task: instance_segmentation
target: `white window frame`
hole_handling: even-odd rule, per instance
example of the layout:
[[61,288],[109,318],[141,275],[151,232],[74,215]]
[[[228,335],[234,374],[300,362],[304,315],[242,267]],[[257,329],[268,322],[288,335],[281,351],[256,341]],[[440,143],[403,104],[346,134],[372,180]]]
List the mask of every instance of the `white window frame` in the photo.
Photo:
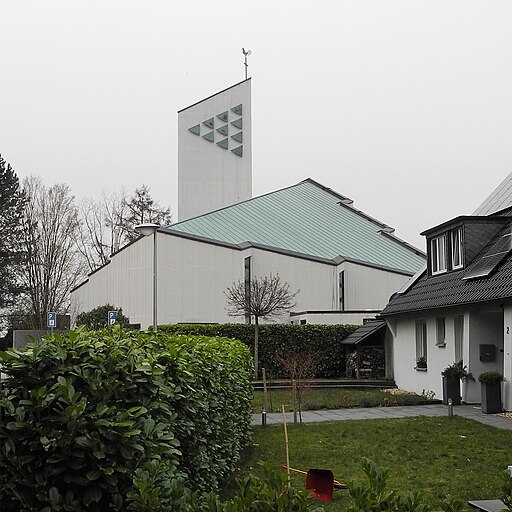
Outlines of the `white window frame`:
[[[451,232],[451,249],[452,269],[459,269],[463,267],[463,245],[462,240],[463,230],[461,226]],[[458,255],[458,263],[456,260]]]
[[436,318],[436,346],[438,346],[442,347],[446,346],[446,321],[445,317],[440,317]]
[[435,238],[431,239],[431,255],[430,253],[431,261],[431,271],[432,275],[444,273],[447,271],[447,243],[446,245],[447,240],[446,233]]

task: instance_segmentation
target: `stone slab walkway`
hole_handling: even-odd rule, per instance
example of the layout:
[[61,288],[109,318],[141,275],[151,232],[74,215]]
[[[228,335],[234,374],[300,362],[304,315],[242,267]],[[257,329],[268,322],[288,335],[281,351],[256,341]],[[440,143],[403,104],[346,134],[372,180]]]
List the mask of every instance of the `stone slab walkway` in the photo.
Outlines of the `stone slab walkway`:
[[[314,423],[330,421],[363,420],[368,419],[387,419],[423,416],[435,417],[436,416],[448,416],[448,406],[440,404],[397,407],[383,407],[328,410],[306,411],[302,413],[303,423]],[[480,406],[467,405],[453,406],[453,414],[499,428],[512,430],[512,420],[496,414],[482,414]],[[283,413],[267,413],[267,425],[282,424],[283,420]],[[261,425],[262,419],[261,414],[252,414],[252,425]],[[287,424],[293,423],[293,413],[286,413]]]

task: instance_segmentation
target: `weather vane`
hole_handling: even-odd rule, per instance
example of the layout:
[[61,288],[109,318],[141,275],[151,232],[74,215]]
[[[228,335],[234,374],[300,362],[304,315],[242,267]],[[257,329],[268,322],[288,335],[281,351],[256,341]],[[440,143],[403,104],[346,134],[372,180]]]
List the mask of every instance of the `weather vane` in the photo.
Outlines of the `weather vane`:
[[247,58],[250,54],[251,56],[251,50],[247,50],[247,51],[243,48],[242,47],[242,52],[244,56],[245,75],[245,79],[247,80],[248,76],[248,65]]

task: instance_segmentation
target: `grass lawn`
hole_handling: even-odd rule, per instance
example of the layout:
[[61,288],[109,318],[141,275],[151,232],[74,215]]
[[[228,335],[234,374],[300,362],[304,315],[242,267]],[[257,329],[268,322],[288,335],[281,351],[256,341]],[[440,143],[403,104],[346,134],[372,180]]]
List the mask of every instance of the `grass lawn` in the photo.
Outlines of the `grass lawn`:
[[[393,394],[379,389],[361,390],[349,390],[341,388],[308,388],[304,390],[303,410],[334,409],[353,407],[369,407],[403,405],[417,405],[433,402],[425,396],[417,395],[412,393],[402,394]],[[268,412],[281,412],[281,404],[285,404],[287,411],[293,410],[292,401],[292,394],[291,389],[274,389],[270,392]],[[259,413],[264,403],[263,391],[254,391],[253,409],[255,413]]]
[[[465,499],[494,499],[498,497],[501,473],[512,463],[512,432],[498,429],[458,417],[415,418],[384,420],[366,420],[297,425],[289,425],[290,466],[304,470],[310,468],[332,469],[336,479],[342,482],[353,480],[365,481],[361,463],[361,457],[368,457],[378,464],[391,468],[388,488],[403,492],[423,490],[432,506],[448,493]],[[248,451],[245,470],[258,473],[257,460],[271,461],[278,468],[286,461],[283,426],[254,427],[254,447]],[[336,499],[325,506],[327,511],[345,510],[349,502],[348,491],[336,491]],[[294,485],[300,488],[304,486],[305,476],[293,475]]]

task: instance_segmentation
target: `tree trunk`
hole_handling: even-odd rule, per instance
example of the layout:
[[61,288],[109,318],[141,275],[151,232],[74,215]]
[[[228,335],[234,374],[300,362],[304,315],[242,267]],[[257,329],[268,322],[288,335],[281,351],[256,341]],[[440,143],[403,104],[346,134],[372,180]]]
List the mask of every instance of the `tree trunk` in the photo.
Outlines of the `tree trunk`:
[[258,318],[259,317],[255,316],[254,331],[254,379],[258,379],[259,367],[259,360],[258,356],[259,344],[259,335],[258,322]]

